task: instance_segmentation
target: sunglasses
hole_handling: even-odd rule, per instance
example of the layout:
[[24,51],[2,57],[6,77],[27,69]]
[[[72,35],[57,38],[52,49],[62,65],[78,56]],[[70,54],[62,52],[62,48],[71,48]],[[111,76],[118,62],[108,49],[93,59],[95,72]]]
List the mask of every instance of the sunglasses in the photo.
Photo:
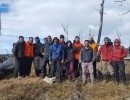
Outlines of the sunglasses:
[[116,43],[120,43],[118,42],[113,42]]

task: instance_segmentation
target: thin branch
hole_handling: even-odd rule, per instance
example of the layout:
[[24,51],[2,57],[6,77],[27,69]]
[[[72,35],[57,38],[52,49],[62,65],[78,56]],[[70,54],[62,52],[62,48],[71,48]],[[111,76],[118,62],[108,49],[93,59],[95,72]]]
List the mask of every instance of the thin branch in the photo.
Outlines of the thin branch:
[[125,15],[129,13],[130,11],[129,9],[128,11],[118,16],[120,16]]
[[113,2],[122,3],[118,6],[123,6],[123,2],[128,1],[126,0],[118,0]]
[[93,6],[95,10],[99,12],[100,13],[102,12],[99,10],[94,6]]
[[[100,13],[102,12],[99,10],[94,6],[93,6],[95,10],[99,12]],[[106,14],[108,13],[104,13],[102,14]]]

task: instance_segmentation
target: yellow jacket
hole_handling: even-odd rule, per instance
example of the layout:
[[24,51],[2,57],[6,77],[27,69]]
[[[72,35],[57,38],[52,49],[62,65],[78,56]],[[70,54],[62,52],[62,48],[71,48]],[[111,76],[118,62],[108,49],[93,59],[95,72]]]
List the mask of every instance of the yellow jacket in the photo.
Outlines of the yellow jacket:
[[98,47],[97,43],[93,43],[89,45],[93,48],[94,52],[98,53],[96,52],[98,52]]

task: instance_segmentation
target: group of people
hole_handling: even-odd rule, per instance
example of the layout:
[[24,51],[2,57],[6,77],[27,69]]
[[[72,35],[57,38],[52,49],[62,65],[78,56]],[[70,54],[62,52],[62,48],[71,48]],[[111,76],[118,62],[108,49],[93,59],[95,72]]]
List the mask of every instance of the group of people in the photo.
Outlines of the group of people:
[[48,37],[44,39],[46,43],[41,43],[39,37],[35,37],[35,43],[33,43],[33,39],[31,36],[27,42],[24,41],[24,37],[20,35],[18,42],[14,43],[12,51],[13,51],[13,59],[15,68],[14,71],[14,77],[17,79],[18,75],[22,77],[30,76],[31,69],[32,63],[34,64],[35,72],[36,76],[41,76],[44,80],[45,76],[51,78],[56,77],[56,82],[60,82],[66,80],[70,82],[74,81],[78,78],[81,77],[84,85],[85,84],[90,80],[91,84],[96,84],[97,74],[96,70],[97,72],[96,64],[97,60],[101,59],[101,69],[103,82],[108,82],[108,75],[112,81],[117,85],[120,83],[120,78],[124,85],[128,85],[127,84],[125,73],[125,67],[124,60],[123,60],[127,55],[127,51],[124,46],[122,46],[119,39],[115,39],[113,43],[109,41],[111,40],[107,37],[104,38],[104,45],[100,46],[100,49],[98,45],[94,40],[92,36],[90,36],[88,40],[85,40],[83,45],[80,41],[80,37],[76,36],[73,42],[73,44],[70,40],[66,42],[65,43],[64,35],[60,35],[60,38],[54,37],[52,41],[52,36],[48,36]]

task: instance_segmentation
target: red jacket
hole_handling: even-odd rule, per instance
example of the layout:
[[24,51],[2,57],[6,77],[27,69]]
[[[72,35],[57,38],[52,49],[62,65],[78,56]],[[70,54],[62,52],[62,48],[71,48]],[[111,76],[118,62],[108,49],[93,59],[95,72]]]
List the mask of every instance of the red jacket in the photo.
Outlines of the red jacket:
[[111,59],[112,47],[113,46],[107,46],[104,44],[105,45],[101,46],[98,52],[98,56],[100,56],[102,53],[102,60],[105,61],[110,61]]
[[125,47],[121,46],[119,47],[115,47],[114,45],[112,52],[112,61],[116,61],[119,62],[124,61],[123,57],[124,59],[127,55],[127,49],[126,51]]
[[119,43],[116,47],[114,44],[112,51],[111,58],[112,61],[116,61],[119,62],[124,61],[123,57],[124,59],[127,55],[127,51],[124,46],[122,46],[120,45],[120,41],[117,39],[116,38],[114,42],[118,42]]

